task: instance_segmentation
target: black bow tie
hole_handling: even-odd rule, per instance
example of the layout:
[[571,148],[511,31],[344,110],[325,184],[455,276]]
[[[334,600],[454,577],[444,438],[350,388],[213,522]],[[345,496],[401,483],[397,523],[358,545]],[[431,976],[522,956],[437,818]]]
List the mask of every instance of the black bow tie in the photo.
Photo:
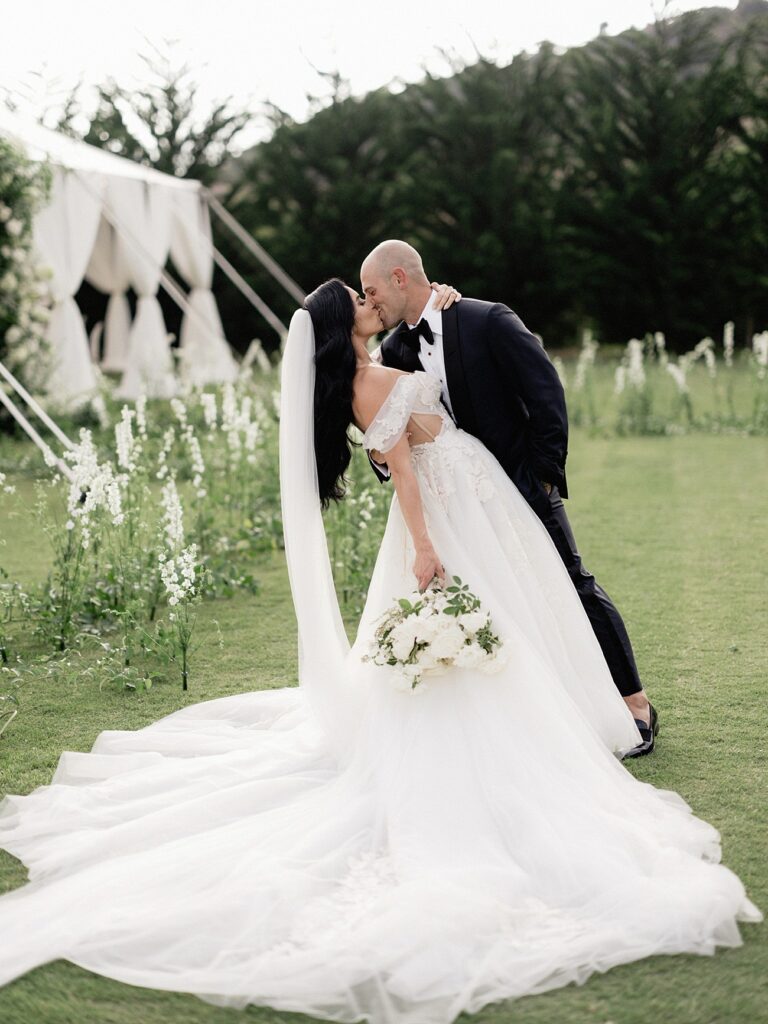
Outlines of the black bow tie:
[[434,337],[430,326],[426,319],[422,318],[418,324],[412,328],[408,328],[405,324],[402,333],[402,340],[404,344],[417,354],[420,350],[420,338],[423,337],[430,345],[434,344]]

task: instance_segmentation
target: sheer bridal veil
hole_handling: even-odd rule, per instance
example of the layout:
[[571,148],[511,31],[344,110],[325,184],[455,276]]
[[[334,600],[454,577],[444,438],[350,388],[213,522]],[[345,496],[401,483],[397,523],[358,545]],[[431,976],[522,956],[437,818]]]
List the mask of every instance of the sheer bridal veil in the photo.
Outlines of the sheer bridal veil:
[[334,585],[320,502],[314,447],[315,338],[310,313],[300,308],[293,314],[282,360],[279,439],[279,458],[282,519],[287,566],[298,625],[299,683],[337,758],[347,760],[354,721],[355,695],[348,684],[346,662],[350,648],[342,620]]

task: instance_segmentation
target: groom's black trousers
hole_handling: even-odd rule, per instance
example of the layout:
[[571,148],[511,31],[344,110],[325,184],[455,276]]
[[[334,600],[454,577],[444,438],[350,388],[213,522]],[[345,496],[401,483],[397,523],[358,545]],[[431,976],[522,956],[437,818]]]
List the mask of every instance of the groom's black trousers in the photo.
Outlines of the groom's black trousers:
[[583,566],[559,491],[554,485],[550,493],[550,513],[542,520],[557,548],[584,607],[619,692],[624,696],[639,692],[642,688],[630,641],[620,614],[606,593],[597,583],[593,575]]

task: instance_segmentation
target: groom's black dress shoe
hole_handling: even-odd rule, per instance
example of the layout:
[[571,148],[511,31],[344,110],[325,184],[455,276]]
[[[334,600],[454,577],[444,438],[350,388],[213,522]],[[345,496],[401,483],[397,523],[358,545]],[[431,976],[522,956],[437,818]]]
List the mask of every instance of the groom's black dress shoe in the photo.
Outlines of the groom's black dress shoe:
[[650,722],[647,726],[644,721],[637,719],[635,721],[643,741],[637,746],[626,753],[624,758],[638,757],[652,752],[655,744],[655,737],[658,733],[659,729],[657,712],[653,706],[649,702],[650,714]]

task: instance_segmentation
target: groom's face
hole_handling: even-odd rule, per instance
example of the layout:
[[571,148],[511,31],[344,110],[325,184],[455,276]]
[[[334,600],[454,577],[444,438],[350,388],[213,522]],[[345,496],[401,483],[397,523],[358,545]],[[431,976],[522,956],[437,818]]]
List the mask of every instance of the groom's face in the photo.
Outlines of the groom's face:
[[392,273],[388,276],[377,269],[368,269],[364,263],[361,272],[361,283],[364,294],[372,300],[374,305],[378,310],[385,328],[390,329],[396,326],[403,319],[407,301],[407,293],[396,273]]

